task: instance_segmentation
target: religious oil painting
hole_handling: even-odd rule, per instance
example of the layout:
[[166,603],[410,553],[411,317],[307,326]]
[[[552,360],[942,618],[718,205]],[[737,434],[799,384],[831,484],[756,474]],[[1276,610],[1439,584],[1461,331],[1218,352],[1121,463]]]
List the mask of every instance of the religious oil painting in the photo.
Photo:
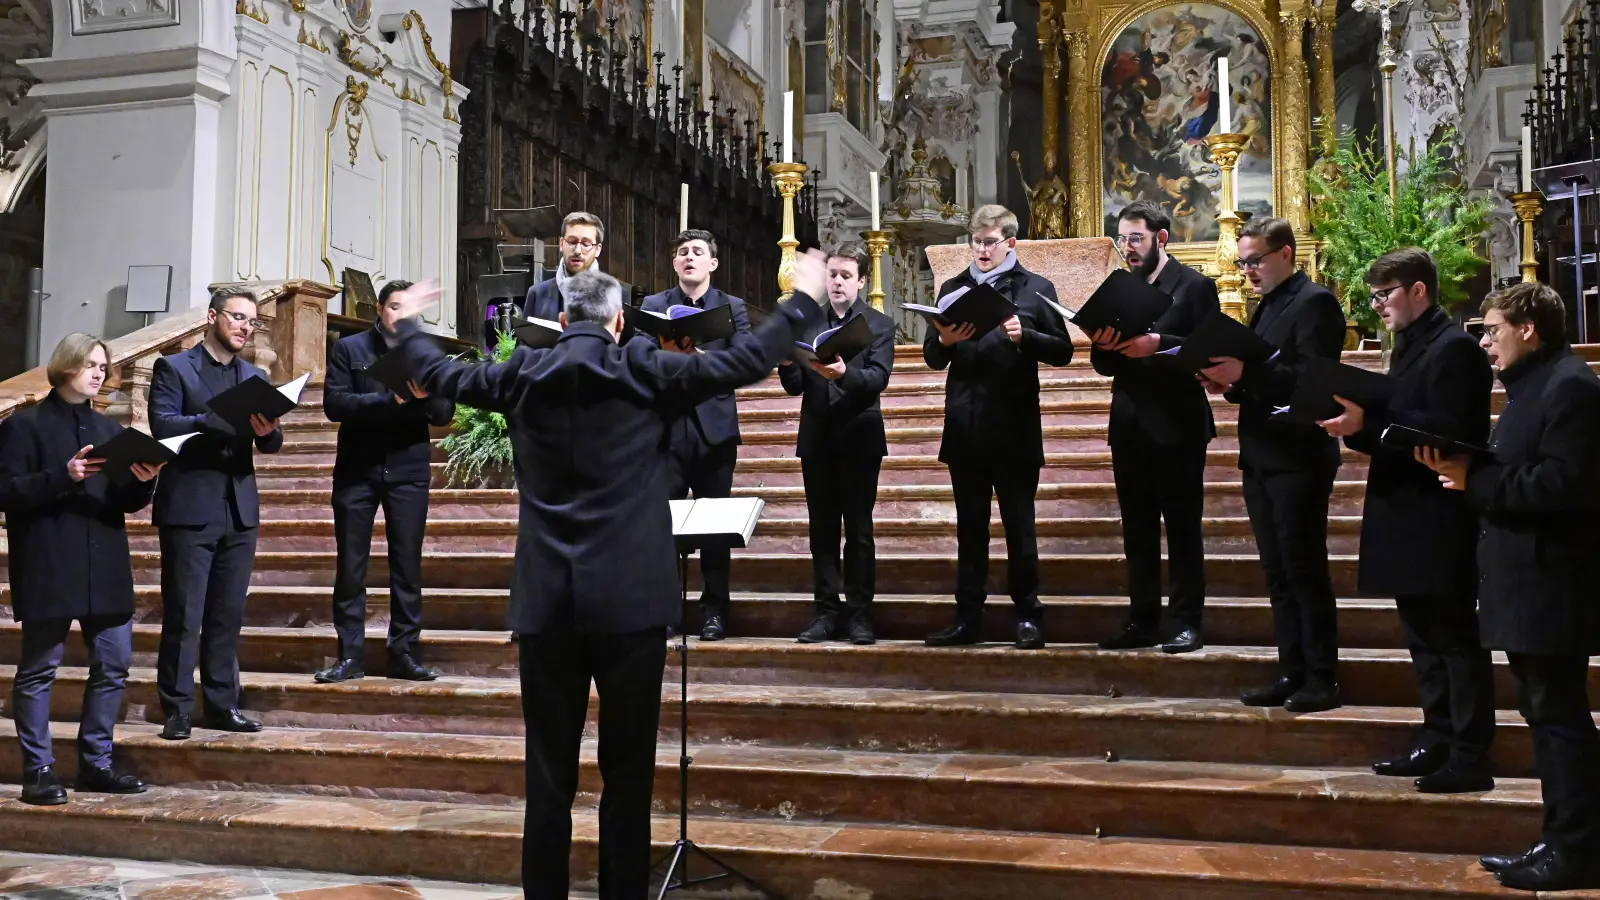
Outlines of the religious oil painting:
[[1173,242],[1216,240],[1222,195],[1221,174],[1203,138],[1220,130],[1220,100],[1217,81],[1218,58],[1229,59],[1232,106],[1232,131],[1249,135],[1249,141],[1237,164],[1236,207],[1257,217],[1272,213],[1271,117],[1269,60],[1261,37],[1242,17],[1217,5],[1188,3],[1159,8],[1134,21],[1116,37],[1102,65],[1102,146],[1105,228],[1115,235],[1117,214],[1136,200],[1158,201],[1171,217]]

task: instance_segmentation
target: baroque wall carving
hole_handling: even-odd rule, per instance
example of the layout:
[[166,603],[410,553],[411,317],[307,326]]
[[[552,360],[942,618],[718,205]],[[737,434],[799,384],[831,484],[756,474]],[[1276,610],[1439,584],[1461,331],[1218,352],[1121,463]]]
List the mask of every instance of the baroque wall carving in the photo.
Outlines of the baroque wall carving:
[[176,25],[179,21],[179,0],[76,0],[71,4],[73,34],[80,35]]

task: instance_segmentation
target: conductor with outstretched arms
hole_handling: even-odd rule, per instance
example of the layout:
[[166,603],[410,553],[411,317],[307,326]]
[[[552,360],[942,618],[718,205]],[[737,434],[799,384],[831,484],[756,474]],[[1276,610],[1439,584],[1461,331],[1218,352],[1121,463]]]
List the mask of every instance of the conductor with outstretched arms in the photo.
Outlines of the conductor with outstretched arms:
[[[820,253],[801,257],[794,297],[753,333],[737,333],[724,349],[692,354],[666,353],[650,340],[616,343],[623,326],[621,289],[615,279],[598,272],[581,272],[568,281],[563,335],[551,349],[518,348],[505,363],[472,366],[447,358],[408,321],[401,321],[402,351],[419,385],[432,394],[506,415],[519,494],[519,524],[508,619],[519,646],[520,685],[526,731],[526,800],[522,885],[528,900],[568,897],[571,820],[591,681],[599,698],[599,759],[604,788],[599,811],[599,896],[605,900],[643,900],[649,885],[650,818],[667,629],[682,619],[677,556],[671,523],[667,412],[761,379],[819,319],[824,277]],[[403,294],[402,314],[418,311],[431,290],[414,289]]]
[[933,370],[946,370],[945,420],[939,458],[949,469],[956,513],[958,550],[955,622],[926,639],[929,646],[976,644],[981,638],[982,612],[987,593],[991,496],[997,499],[1005,531],[1008,559],[1008,589],[1014,604],[1016,647],[1033,650],[1044,646],[1034,499],[1044,461],[1038,366],[1070,364],[1074,349],[1060,313],[1050,306],[1058,297],[1050,281],[1025,269],[1015,255],[1018,218],[1002,205],[988,205],[975,210],[970,225],[971,266],[939,288],[939,297],[987,283],[1017,306],[1017,313],[985,334],[977,334],[971,324],[955,325],[935,319],[924,341],[924,359]]

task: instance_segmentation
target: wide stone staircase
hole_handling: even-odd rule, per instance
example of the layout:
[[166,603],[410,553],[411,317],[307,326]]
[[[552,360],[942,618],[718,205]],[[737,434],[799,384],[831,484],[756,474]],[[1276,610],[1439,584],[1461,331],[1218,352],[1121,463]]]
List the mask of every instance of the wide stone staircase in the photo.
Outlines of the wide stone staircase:
[[[1330,552],[1339,597],[1343,709],[1304,716],[1240,706],[1236,694],[1275,676],[1271,617],[1241,495],[1233,407],[1216,402],[1219,431],[1206,468],[1207,649],[1179,657],[1093,648],[1123,622],[1126,600],[1120,526],[1105,437],[1110,385],[1084,362],[1041,372],[1047,456],[1037,503],[1048,650],[1012,650],[1001,527],[995,518],[988,646],[929,650],[920,639],[951,618],[955,516],[946,472],[937,462],[944,376],[923,366],[918,347],[901,347],[884,401],[890,444],[876,507],[879,645],[795,644],[810,615],[810,566],[799,464],[792,456],[798,404],[771,379],[739,393],[743,434],[735,492],[768,501],[753,547],[735,553],[732,639],[691,649],[691,837],[786,897],[825,900],[1047,897],[1124,898],[1402,898],[1512,895],[1475,866],[1475,853],[1523,849],[1539,832],[1539,792],[1503,658],[1496,662],[1498,789],[1482,795],[1420,796],[1403,780],[1374,777],[1366,765],[1406,749],[1417,720],[1414,681],[1391,600],[1358,596],[1354,580],[1365,458],[1347,453],[1330,506]],[[514,649],[502,624],[516,523],[513,490],[434,488],[425,552],[424,657],[447,675],[428,685],[383,679],[387,593],[381,525],[374,545],[366,680],[319,686],[309,676],[336,654],[329,610],[334,561],[330,484],[335,439],[315,389],[286,421],[287,443],[276,457],[258,457],[264,517],[240,653],[245,708],[269,726],[257,736],[198,731],[190,742],[160,741],[153,669],[160,625],[159,549],[146,512],[131,524],[139,602],[133,670],[117,746],[121,762],[157,787],[138,797],[77,796],[64,808],[27,808],[0,786],[0,848],[515,883],[519,875],[523,745]],[[665,848],[677,832],[678,671],[672,654],[664,690],[655,838]],[[70,777],[85,656],[71,645],[53,700],[59,770]],[[587,741],[573,847],[575,880],[592,886],[599,773]],[[7,609],[0,621],[0,702],[8,706],[20,634]],[[0,778],[15,781],[21,767],[10,719],[0,720]]]

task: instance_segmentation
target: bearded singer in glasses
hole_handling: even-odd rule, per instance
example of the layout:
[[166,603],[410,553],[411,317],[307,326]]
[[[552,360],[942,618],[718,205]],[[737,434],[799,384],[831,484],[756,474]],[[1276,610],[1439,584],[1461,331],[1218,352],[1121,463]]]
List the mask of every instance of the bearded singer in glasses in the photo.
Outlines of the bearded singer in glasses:
[[560,247],[561,263],[556,267],[555,274],[529,289],[521,313],[525,317],[556,321],[566,306],[566,286],[573,275],[589,270],[600,271],[598,265],[604,239],[605,228],[599,216],[583,211],[575,211],[564,217]]

